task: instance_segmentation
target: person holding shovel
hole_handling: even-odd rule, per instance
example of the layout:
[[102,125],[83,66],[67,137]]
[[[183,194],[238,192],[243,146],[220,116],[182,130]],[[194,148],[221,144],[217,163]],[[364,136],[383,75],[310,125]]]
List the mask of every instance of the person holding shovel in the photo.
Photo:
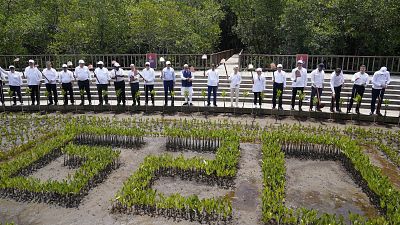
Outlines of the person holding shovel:
[[332,93],[331,105],[330,110],[332,112],[334,112],[334,110],[333,108],[335,104],[336,112],[341,112],[340,105],[340,96],[342,87],[344,84],[344,77],[341,68],[336,68],[336,69],[332,74],[331,76],[330,85]]
[[381,104],[382,104],[385,91],[388,86],[390,82],[390,74],[386,67],[381,67],[380,71],[375,72],[372,79],[372,93],[371,106],[371,110],[370,115],[373,115],[375,110],[376,100],[378,97],[378,104],[376,110],[376,114],[380,116],[383,116],[380,112]]
[[54,98],[54,104],[57,105],[58,103],[57,83],[58,77],[57,71],[53,68],[51,62],[47,61],[49,62],[46,62],[46,70],[45,68],[42,72],[42,74],[44,78],[46,89],[48,93],[48,98],[49,102],[48,105],[53,105],[53,96]]
[[[23,82],[22,79],[22,75],[19,73],[15,71],[15,67],[12,65],[9,66],[10,71],[8,72],[7,72],[0,67],[0,73],[5,74],[7,74],[9,83],[9,87],[13,97],[13,106],[17,105],[16,104],[16,96],[18,96],[18,99],[21,105],[23,105],[21,90],[21,86]],[[0,84],[4,86],[5,80],[3,75],[0,82],[3,84]],[[4,93],[2,93],[3,95],[2,101],[4,104]],[[2,89],[2,87],[0,91],[4,90]],[[0,97],[1,99],[1,95]]]
[[[365,87],[370,83],[370,78],[368,74],[366,72],[366,68],[365,64],[360,66],[360,71],[354,74],[352,78],[353,83],[354,82],[352,90],[352,96],[351,96],[347,110],[348,115],[351,111],[353,104],[354,98],[358,95],[362,98],[365,91]],[[359,108],[360,110],[361,100],[358,104],[357,102],[356,110],[356,114],[360,114]]]
[[68,93],[70,96],[70,100],[72,105],[74,105],[74,101],[73,88],[72,82],[74,79],[73,73],[72,72],[68,70],[68,66],[67,64],[63,64],[62,67],[62,71],[59,72],[59,80],[61,84],[61,86],[64,91],[64,105],[68,105]]
[[322,105],[321,103],[321,99],[323,88],[323,84],[325,75],[324,68],[324,64],[322,63],[321,62],[318,66],[318,68],[312,71],[310,75],[311,75],[311,92],[310,107],[309,111],[312,111],[313,109],[314,99],[316,95],[317,97],[317,101],[316,110],[319,112],[321,112]]
[[29,66],[25,68],[25,72],[24,73],[27,79],[28,86],[31,91],[31,97],[32,105],[35,105],[35,100],[37,103],[37,105],[40,105],[40,100],[39,87],[42,77],[42,75],[38,68],[34,66],[34,60],[30,59],[32,60],[27,61],[29,62]]

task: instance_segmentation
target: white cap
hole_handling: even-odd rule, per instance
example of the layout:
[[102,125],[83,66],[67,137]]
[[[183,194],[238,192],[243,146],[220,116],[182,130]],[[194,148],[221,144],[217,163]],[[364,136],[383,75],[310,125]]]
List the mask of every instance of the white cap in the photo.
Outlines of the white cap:
[[236,66],[235,64],[234,69],[238,69],[239,68],[237,64]]
[[84,60],[79,60],[79,64],[84,64],[85,63]]
[[130,64],[130,67],[136,66],[134,64]]
[[262,72],[262,68],[258,68],[254,71],[258,72]]
[[150,62],[146,62],[145,65],[150,65]]
[[62,67],[63,68],[67,68],[68,67],[67,64],[63,64]]
[[31,63],[34,63],[34,60],[31,59],[27,62]]
[[172,62],[168,61],[167,60],[166,65],[171,65],[171,63]]
[[16,68],[12,65],[10,65],[9,68],[11,69],[12,68]]
[[184,64],[184,67],[189,67],[188,64]]
[[380,70],[380,72],[384,73],[387,72],[387,67],[381,67]]
[[99,61],[98,60],[97,65],[103,65],[105,64],[101,61]]
[[114,63],[114,67],[120,67],[120,64],[118,63]]
[[298,60],[297,63],[300,64],[298,63],[303,64],[304,64],[303,60]]
[[279,64],[278,63],[277,68],[283,68],[282,64]]

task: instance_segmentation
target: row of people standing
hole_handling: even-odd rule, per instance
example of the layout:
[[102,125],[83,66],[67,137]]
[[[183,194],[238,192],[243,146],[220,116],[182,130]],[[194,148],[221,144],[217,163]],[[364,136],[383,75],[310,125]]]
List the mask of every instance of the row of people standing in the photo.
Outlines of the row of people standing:
[[[62,70],[58,74],[49,61],[46,65],[46,69],[39,71],[34,65],[34,61],[29,59],[29,65],[25,70],[24,76],[27,78],[28,86],[31,91],[31,97],[32,105],[39,104],[39,87],[41,80],[44,80],[48,94],[49,105],[58,103],[57,82],[61,83],[64,94],[64,104],[68,104],[68,94],[73,105],[74,103],[72,80],[77,80],[81,98],[81,105],[84,105],[85,97],[85,91],[91,106],[90,84],[92,79],[90,71],[92,67],[86,67],[84,60],[79,60],[79,66],[75,68],[74,72],[69,71],[66,64],[62,65]],[[114,82],[118,103],[125,105],[126,101],[124,72],[116,62],[110,73],[100,60],[94,72],[99,99],[99,104],[108,104],[108,86],[112,78]],[[140,105],[139,82],[140,78],[144,81],[145,103],[148,104],[148,94],[154,106],[154,92],[155,71],[150,67],[150,63],[146,62],[141,74],[136,70],[135,65],[131,64],[131,69],[128,73],[128,77],[133,101],[133,105]],[[378,98],[377,114],[380,114],[380,108],[385,90],[390,82],[390,74],[384,66],[373,75],[372,84],[371,114],[375,112],[376,99]],[[316,110],[321,111],[322,106],[321,99],[325,75],[324,64],[320,64],[310,75],[311,79],[311,88],[310,109],[311,111],[316,103]],[[296,96],[303,94],[308,81],[307,71],[303,66],[301,59],[292,71],[290,78],[292,82],[292,88],[291,109],[294,110]],[[278,64],[276,71],[272,72],[273,88],[272,104],[275,109],[278,101],[278,109],[282,109],[282,94],[286,85],[286,75],[281,64]],[[340,112],[340,96],[344,81],[342,70],[338,68],[331,74],[330,85],[332,98],[331,103],[331,111]],[[353,105],[354,98],[358,95],[362,98],[366,87],[370,81],[369,75],[365,71],[365,66],[361,66],[359,72],[354,75],[352,80],[354,83],[347,111],[349,113]],[[176,83],[176,74],[168,60],[166,66],[161,73],[164,89],[165,105],[168,105],[168,99],[170,95],[172,107],[174,103],[173,91]],[[192,105],[193,85],[194,73],[186,64],[181,72],[182,87],[181,91],[185,98],[185,105]],[[211,106],[211,92],[213,96],[213,105],[217,107],[217,91],[219,84],[219,75],[214,64],[207,72],[207,105]],[[254,107],[261,106],[262,102],[262,94],[265,90],[266,79],[261,68],[257,68],[252,80],[253,84],[252,89],[254,96]],[[22,104],[21,92],[22,78],[20,74],[15,71],[15,66],[10,66],[10,72],[1,69],[1,76],[8,75],[10,89],[14,96],[13,101],[16,105],[16,95]],[[234,71],[228,78],[230,83],[230,95],[232,108],[234,98],[238,108],[240,82],[243,80],[236,65]],[[4,93],[1,91],[1,100],[4,105]],[[359,113],[360,104],[357,104],[356,112]],[[299,109],[302,109],[302,101],[299,101]],[[0,82],[2,86],[5,84]]]

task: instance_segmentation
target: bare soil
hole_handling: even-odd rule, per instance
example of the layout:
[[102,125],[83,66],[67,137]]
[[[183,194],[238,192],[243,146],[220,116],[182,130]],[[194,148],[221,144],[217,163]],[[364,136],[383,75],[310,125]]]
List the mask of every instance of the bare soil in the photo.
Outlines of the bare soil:
[[356,213],[371,218],[376,217],[378,213],[377,209],[372,205],[368,197],[356,183],[352,179],[346,170],[339,162],[329,161],[307,160],[302,160],[294,158],[288,158],[286,161],[286,206],[293,208],[304,207],[310,209],[316,209],[321,212],[332,214],[343,215],[345,219],[348,218],[348,212]]
[[77,168],[71,168],[71,169],[67,166],[63,166],[64,160],[64,156],[60,156],[49,164],[35,172],[30,176],[41,180],[54,180],[58,181],[67,180],[68,176],[73,176],[73,175],[77,170]]

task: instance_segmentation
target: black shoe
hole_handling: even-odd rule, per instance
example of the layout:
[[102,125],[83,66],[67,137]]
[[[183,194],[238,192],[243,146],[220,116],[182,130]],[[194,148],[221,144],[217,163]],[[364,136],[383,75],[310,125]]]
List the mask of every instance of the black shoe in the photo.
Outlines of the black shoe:
[[99,103],[98,106],[102,106],[103,104],[104,103]]
[[[13,103],[12,106],[16,106],[16,103]],[[3,102],[3,104],[4,104],[4,103]]]
[[369,115],[373,115],[373,114],[372,110],[369,114]]
[[72,105],[74,105],[74,102],[71,102]]
[[214,106],[214,107],[218,107],[215,103]]
[[379,116],[384,116],[379,112],[377,112],[378,117]]
[[36,104],[34,102],[30,105],[34,106]]
[[123,104],[124,108],[126,105],[125,101]]
[[360,114],[360,111],[358,110],[356,110],[356,114]]
[[337,109],[336,111],[337,113],[341,113],[342,112],[341,109]]
[[272,110],[275,110],[277,108],[274,106],[273,105]]
[[322,112],[322,110],[318,108],[317,110],[318,112]]
[[56,101],[54,105],[58,105],[58,101],[57,103]]
[[164,107],[167,107],[169,105],[166,103],[165,102]]
[[106,105],[110,105],[107,101],[105,104]]
[[330,112],[333,113],[334,113],[334,111],[331,107]]
[[152,106],[155,106],[155,103],[153,101]]
[[49,103],[47,104],[48,106],[53,105],[53,103]]
[[345,113],[350,114],[350,110],[346,110],[348,111]]
[[296,110],[292,107],[291,110],[292,111]]
[[299,108],[300,113],[302,110],[302,108]]
[[189,102],[187,102],[183,103],[184,106],[189,104],[187,103]]
[[[117,103],[117,106],[120,106],[120,103]],[[106,104],[107,104],[107,103],[106,102]]]
[[193,104],[191,103],[188,105],[193,106]]
[[89,103],[90,107],[92,104],[90,101]]
[[78,105],[83,106],[84,104],[84,102],[82,102]]
[[171,103],[171,106],[174,107],[174,103]]
[[279,110],[283,111],[283,108],[282,107],[278,107],[278,111]]
[[68,105],[67,101],[66,103],[65,101],[63,105],[65,106]]

